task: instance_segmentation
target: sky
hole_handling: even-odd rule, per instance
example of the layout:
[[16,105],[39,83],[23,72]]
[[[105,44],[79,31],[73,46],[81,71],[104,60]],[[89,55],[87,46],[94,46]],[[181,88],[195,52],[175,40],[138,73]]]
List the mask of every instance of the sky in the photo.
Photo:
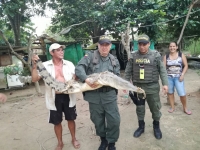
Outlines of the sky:
[[45,13],[47,16],[48,17],[43,17],[39,16],[31,17],[31,21],[35,24],[34,27],[34,28],[37,27],[36,29],[36,33],[38,36],[42,35],[46,28],[47,29],[51,24],[51,18],[54,14],[55,13],[51,10],[46,10]]
[[50,27],[51,19],[51,18],[42,17],[38,16],[34,17],[31,18],[31,19],[34,24],[35,24],[34,27],[35,29],[36,27],[36,33],[38,36],[42,35],[46,28],[47,29],[49,25]]

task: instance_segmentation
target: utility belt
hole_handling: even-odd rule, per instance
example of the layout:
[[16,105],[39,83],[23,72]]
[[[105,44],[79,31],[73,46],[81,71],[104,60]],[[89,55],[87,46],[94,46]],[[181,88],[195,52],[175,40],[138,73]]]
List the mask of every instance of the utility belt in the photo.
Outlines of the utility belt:
[[95,90],[97,92],[104,92],[102,93],[108,92],[112,90],[115,90],[115,88],[108,86],[104,86]]

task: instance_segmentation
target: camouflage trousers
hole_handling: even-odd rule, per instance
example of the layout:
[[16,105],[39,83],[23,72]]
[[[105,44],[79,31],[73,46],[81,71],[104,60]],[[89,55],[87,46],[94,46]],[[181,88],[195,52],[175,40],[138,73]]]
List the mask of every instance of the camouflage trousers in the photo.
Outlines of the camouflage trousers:
[[97,135],[101,137],[105,137],[109,143],[113,143],[117,141],[119,137],[120,118],[119,112],[117,104],[117,101],[114,101],[109,103],[103,104],[99,104],[89,103],[90,115],[90,117],[95,126],[96,132]]
[[[161,107],[160,97],[159,95],[159,91],[158,93],[152,94],[147,94],[146,96],[146,100],[150,109],[150,112],[151,110],[153,120],[159,121],[162,115],[160,111]],[[141,106],[136,106],[136,111],[138,119],[139,120],[144,120],[145,114],[145,105],[139,105]]]

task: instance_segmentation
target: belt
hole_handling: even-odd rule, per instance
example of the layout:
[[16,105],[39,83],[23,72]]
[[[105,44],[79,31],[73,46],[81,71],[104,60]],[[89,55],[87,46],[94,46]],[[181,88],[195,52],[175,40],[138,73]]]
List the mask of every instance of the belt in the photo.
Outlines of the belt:
[[115,89],[109,86],[104,86],[95,90],[97,92],[104,92],[102,93],[108,92],[112,90],[113,90]]

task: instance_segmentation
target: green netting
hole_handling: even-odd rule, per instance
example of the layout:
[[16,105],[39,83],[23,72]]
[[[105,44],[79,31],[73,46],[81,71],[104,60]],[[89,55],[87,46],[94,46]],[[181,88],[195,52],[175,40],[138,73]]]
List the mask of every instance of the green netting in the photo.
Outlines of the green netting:
[[110,49],[111,50],[115,50],[116,47],[113,43]]
[[[66,46],[64,54],[64,59],[70,61],[75,65],[77,65],[77,64],[81,58],[82,58],[84,54],[82,49],[81,44],[72,44],[67,46]],[[49,52],[49,49],[50,45],[48,44],[46,44],[47,60],[50,60],[52,58]]]

